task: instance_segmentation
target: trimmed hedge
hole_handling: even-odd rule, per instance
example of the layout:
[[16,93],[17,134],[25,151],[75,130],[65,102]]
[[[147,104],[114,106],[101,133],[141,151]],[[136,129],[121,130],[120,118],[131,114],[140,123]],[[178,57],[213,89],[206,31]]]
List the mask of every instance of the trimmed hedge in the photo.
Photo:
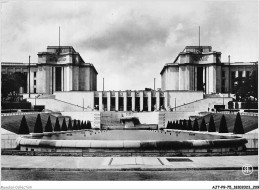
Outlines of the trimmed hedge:
[[208,132],[216,132],[216,129],[214,120],[213,115],[211,115],[208,129]]
[[61,131],[67,131],[67,126],[65,118],[64,117],[62,124]]
[[200,129],[198,130],[203,131],[207,131],[206,122],[205,124],[205,119],[203,117],[200,127]]
[[36,122],[34,128],[34,133],[43,133],[43,128],[40,114],[38,114],[37,117]]
[[233,133],[236,134],[244,134],[245,133],[244,130],[241,118],[239,111],[236,116],[236,120],[235,121]]
[[199,127],[198,123],[197,118],[194,120],[193,129],[191,130],[195,131],[199,131]]
[[53,129],[50,117],[49,115],[45,128],[45,132],[53,132]]
[[72,123],[71,119],[69,119],[68,126],[68,130],[73,130]]
[[61,130],[60,127],[59,120],[57,116],[55,124],[54,131],[60,131]]
[[29,134],[29,129],[25,116],[23,116],[21,121],[18,134]]
[[228,133],[227,125],[226,122],[225,115],[222,115],[219,128],[219,133]]

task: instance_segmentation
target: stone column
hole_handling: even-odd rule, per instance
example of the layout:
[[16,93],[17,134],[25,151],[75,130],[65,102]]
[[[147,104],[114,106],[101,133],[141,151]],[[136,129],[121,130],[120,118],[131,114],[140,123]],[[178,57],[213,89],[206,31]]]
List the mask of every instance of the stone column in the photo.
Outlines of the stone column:
[[107,111],[110,111],[111,105],[111,94],[109,90],[107,93]]
[[160,91],[157,91],[156,94],[156,104],[157,110],[160,110]]
[[102,97],[102,92],[99,92],[99,111],[103,111]]
[[119,109],[119,92],[115,92],[115,111],[118,111]]
[[168,108],[168,93],[166,90],[164,93],[164,105],[166,111]]
[[143,91],[140,91],[139,95],[140,93],[140,111],[143,111]]
[[148,111],[151,111],[151,91],[149,92],[147,92],[148,98]]
[[61,67],[61,91],[64,91],[64,79],[63,81],[64,77],[64,67]]
[[242,73],[242,77],[246,77],[246,68],[244,66]]
[[131,92],[132,102],[132,111],[135,111],[135,92]]
[[125,92],[127,91],[123,92],[124,106],[124,111],[127,111],[127,92]]

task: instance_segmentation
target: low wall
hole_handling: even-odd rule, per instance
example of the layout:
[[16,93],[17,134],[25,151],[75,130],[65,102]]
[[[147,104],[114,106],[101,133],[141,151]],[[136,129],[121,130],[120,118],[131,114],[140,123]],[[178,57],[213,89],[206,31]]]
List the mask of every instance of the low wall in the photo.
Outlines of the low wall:
[[1,149],[13,149],[17,147],[16,140],[16,139],[20,137],[22,135],[12,134],[1,134]]
[[76,105],[74,105],[64,102],[54,99],[50,98],[36,98],[36,100],[33,98],[28,98],[27,101],[30,102],[34,106],[36,101],[36,105],[44,105],[45,107],[45,109],[50,110],[55,112],[64,111],[83,111],[83,108],[79,107]]
[[158,127],[161,128],[166,128],[167,126],[168,121],[172,121],[181,120],[185,119],[188,120],[190,116],[194,116],[197,115],[195,116],[199,115],[195,112],[186,112],[178,111],[168,112],[164,111],[166,112],[158,112]]
[[64,116],[70,116],[72,120],[74,120],[72,119],[87,121],[88,119],[91,123],[92,128],[100,128],[101,124],[100,126],[100,112],[86,112],[80,111],[82,112],[62,112],[60,113]]
[[25,150],[24,147],[35,147],[34,151],[42,151],[36,148],[74,148],[78,149],[93,148],[104,149],[102,148],[109,149],[151,149],[160,150],[164,149],[171,150],[185,149],[220,148],[239,148],[244,146],[247,140],[243,138],[226,139],[204,140],[197,140],[175,141],[169,141],[147,140],[68,140],[47,140],[35,139],[19,138],[16,143],[21,146],[21,150]]
[[106,125],[120,124],[120,119],[125,116],[128,115],[130,115],[134,117],[138,117],[139,120],[141,124],[158,124],[158,118],[159,112],[101,112],[101,124]]

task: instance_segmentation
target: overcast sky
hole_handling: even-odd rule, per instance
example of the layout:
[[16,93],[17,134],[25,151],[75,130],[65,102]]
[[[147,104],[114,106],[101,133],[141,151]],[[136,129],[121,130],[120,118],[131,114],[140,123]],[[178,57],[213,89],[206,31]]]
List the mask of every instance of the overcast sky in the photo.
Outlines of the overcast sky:
[[98,72],[98,90],[102,90],[102,78],[105,77],[105,90],[140,90],[146,87],[153,88],[153,78],[156,78],[156,88],[160,88],[161,84],[160,72],[165,63],[173,62],[179,52],[189,45],[198,45],[198,26],[201,26],[201,45],[211,45],[214,51],[222,51],[222,62],[227,61],[227,57],[231,54],[231,61],[257,61],[259,50],[258,43],[259,5],[257,1],[176,1],[165,0],[151,1],[146,0],[132,1],[93,0],[93,1],[19,1],[6,1],[1,4],[1,62],[27,62],[30,54],[32,62],[37,62],[37,52],[46,51],[47,45],[58,45],[58,27],[61,26],[61,45],[73,46],[81,55],[85,62],[93,63]]

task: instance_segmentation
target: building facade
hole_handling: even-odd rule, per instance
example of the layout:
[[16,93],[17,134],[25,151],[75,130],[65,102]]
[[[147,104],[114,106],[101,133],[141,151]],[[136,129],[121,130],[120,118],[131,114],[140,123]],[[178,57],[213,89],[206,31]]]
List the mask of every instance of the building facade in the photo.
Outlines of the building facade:
[[[202,106],[201,110],[207,110],[215,105],[227,105],[228,101],[233,100],[227,94],[233,90],[234,82],[236,78],[249,77],[252,71],[259,62],[250,62],[244,63],[240,62],[230,63],[225,63],[221,62],[221,52],[212,51],[211,46],[187,46],[176,58],[173,63],[169,63],[164,66],[161,72],[161,89],[156,91],[151,89],[132,91],[97,91],[97,72],[93,64],[85,63],[79,53],[75,51],[72,46],[47,46],[47,52],[38,52],[38,63],[21,63],[1,62],[2,74],[8,74],[18,72],[22,73],[27,76],[27,88],[21,89],[20,91],[28,101],[36,104],[36,97],[39,105],[44,105],[51,110],[55,110],[62,105],[64,110],[75,109],[75,110],[88,108],[103,111],[141,111],[174,110],[181,106],[186,106],[188,110]],[[210,95],[220,93],[226,94],[224,102],[224,95]],[[27,98],[29,90],[31,94],[31,98]],[[38,94],[45,95],[44,97],[38,96]],[[205,97],[212,97],[206,100]]]
[[97,90],[97,72],[93,64],[83,62],[84,61],[78,52],[76,52],[72,46],[48,46],[46,52],[38,52],[38,63],[19,63],[15,63],[5,62],[1,63],[2,74],[8,74],[18,72],[20,72],[27,75],[27,89],[21,90],[25,93],[29,93],[46,94],[53,94],[54,92],[65,91],[93,91]]
[[206,94],[222,93],[226,93],[231,92],[234,86],[234,82],[235,78],[240,77],[249,77],[253,68],[259,62],[241,62],[225,63],[221,62],[221,52],[212,51],[212,46],[186,46],[184,50],[178,54],[175,60],[171,63],[165,64],[161,72],[161,86],[162,90],[183,90],[198,91],[202,91]]

